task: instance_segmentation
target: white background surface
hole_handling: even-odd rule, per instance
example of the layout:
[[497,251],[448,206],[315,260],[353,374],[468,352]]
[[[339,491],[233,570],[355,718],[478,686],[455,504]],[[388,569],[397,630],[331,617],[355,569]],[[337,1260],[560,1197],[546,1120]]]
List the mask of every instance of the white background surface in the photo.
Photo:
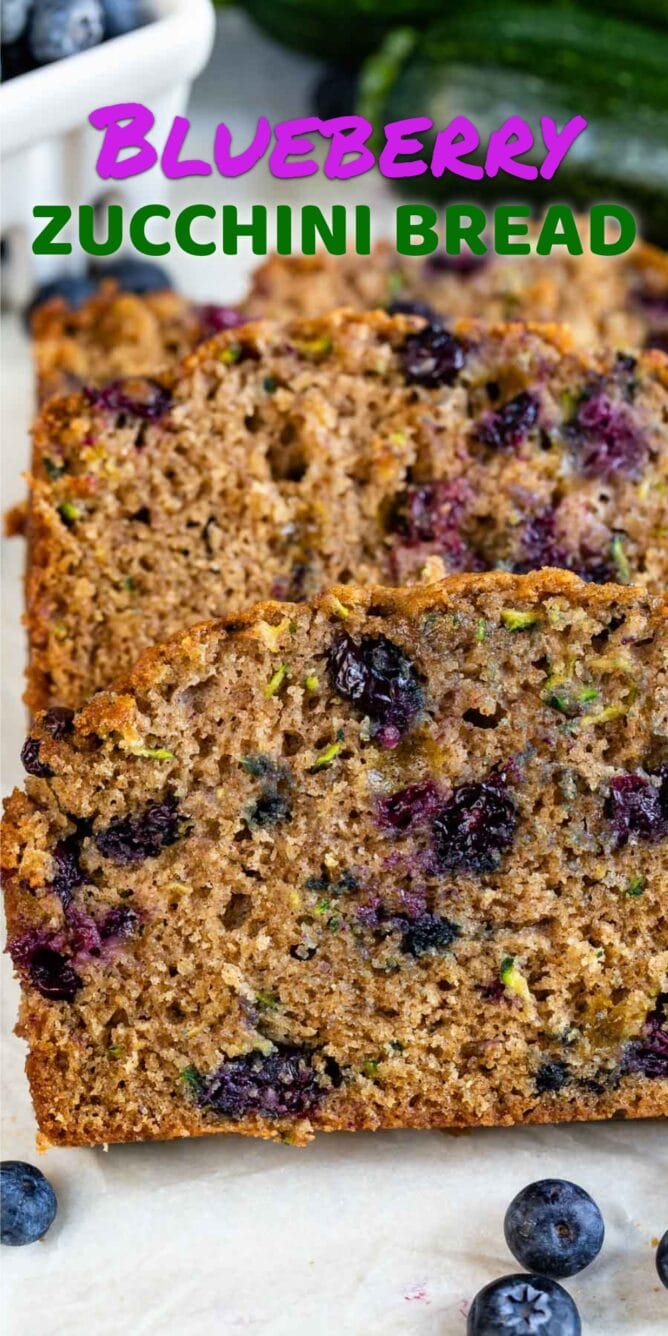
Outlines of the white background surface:
[[[663,1336],[668,1330],[668,1292],[660,1289],[651,1244],[668,1226],[668,1141],[665,1125],[636,1123],[554,1129],[483,1131],[464,1136],[402,1133],[323,1137],[304,1150],[230,1138],[90,1151],[52,1151],[38,1161],[59,1193],[60,1213],[45,1242],[26,1249],[3,1249],[2,1324],[3,1336],[234,1336],[239,1332],[286,1336],[464,1336],[466,1304],[488,1280],[518,1268],[503,1243],[502,1222],[507,1202],[527,1182],[542,1176],[570,1177],[593,1193],[605,1216],[607,1235],[602,1255],[589,1272],[567,1283],[580,1308],[585,1336]],[[193,153],[207,153],[216,120],[226,119],[241,138],[262,111],[272,119],[301,113],[317,67],[252,36],[239,16],[226,14],[217,56],[196,89]],[[20,628],[22,543],[3,543],[2,792],[21,780],[18,755],[26,726],[20,701],[24,646]],[[20,473],[27,463],[27,427],[32,409],[32,385],[27,346],[17,322],[5,322],[2,375],[2,505],[22,497]],[[23,1073],[24,1046],[12,1036],[17,992],[6,958],[3,962],[3,1157],[36,1160],[34,1123]],[[243,291],[247,260],[191,260],[178,271],[182,286],[202,298],[232,300]],[[276,199],[276,188],[260,169],[232,188],[216,179],[180,186],[184,200]],[[319,200],[330,190],[317,179],[290,185],[279,198]],[[373,202],[377,220],[387,217],[391,201],[380,193]],[[350,200],[371,198],[368,179]]]

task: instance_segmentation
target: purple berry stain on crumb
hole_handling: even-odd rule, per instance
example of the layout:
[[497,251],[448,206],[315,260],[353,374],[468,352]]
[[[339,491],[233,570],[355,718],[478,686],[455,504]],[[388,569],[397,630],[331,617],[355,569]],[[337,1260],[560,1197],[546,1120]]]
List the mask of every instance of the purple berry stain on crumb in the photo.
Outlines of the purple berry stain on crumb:
[[461,933],[458,925],[445,917],[428,913],[424,913],[406,926],[402,934],[401,949],[403,953],[418,958],[426,954],[440,954],[447,950]]
[[136,815],[113,819],[107,828],[95,835],[95,842],[100,852],[118,866],[142,863],[146,858],[158,856],[162,849],[175,843],[182,831],[182,816],[179,811],[177,799],[172,796],[160,802],[150,803]]
[[513,562],[512,568],[515,573],[524,573],[550,566],[568,570],[585,580],[595,583],[605,583],[616,578],[615,566],[608,556],[599,551],[570,552],[558,531],[558,515],[555,507],[549,506],[527,518],[520,529],[520,541],[518,558]]
[[450,571],[466,571],[482,569],[484,564],[470,547],[461,531],[467,508],[472,500],[471,488],[465,479],[457,479],[450,482],[436,481],[412,485],[397,497],[393,507],[390,526],[399,536],[390,555],[396,579],[401,583],[432,555],[440,556]]
[[661,1078],[668,1078],[668,993],[660,994],[653,1009],[647,1017],[640,1036],[630,1041],[626,1046],[622,1062],[622,1072],[629,1074],[634,1073],[643,1075],[652,1079]]
[[481,872],[494,871],[513,842],[519,818],[518,810],[512,797],[505,790],[500,775],[491,774],[486,781],[465,783],[457,787],[449,800],[435,816],[432,827],[437,864],[441,871]]
[[70,907],[67,912],[67,929],[68,947],[73,956],[90,956],[99,957],[101,949],[101,934],[97,924],[89,913]]
[[466,358],[464,346],[458,338],[444,329],[441,323],[431,323],[421,330],[408,336],[400,352],[400,358],[406,381],[431,388],[453,384],[464,366]]
[[223,305],[206,303],[199,306],[198,311],[201,336],[203,340],[207,339],[220,332],[238,327],[246,322],[246,317],[235,308]]
[[408,786],[381,800],[378,805],[378,823],[383,828],[398,831],[404,831],[418,828],[428,824],[437,811],[441,801],[436,785],[432,781],[426,780]]
[[333,687],[343,698],[351,702],[377,726],[375,737],[380,746],[391,747],[396,745],[423,707],[423,696],[414,665],[405,653],[395,644],[384,636],[363,635],[359,643],[355,642],[349,634],[343,633],[330,649],[328,659],[329,672]]
[[[650,842],[660,841],[668,836],[668,766],[662,766],[650,776],[634,773],[624,773],[612,777],[604,806],[604,815],[611,822],[618,849],[633,839]],[[659,779],[658,786],[651,779]]]
[[121,380],[117,380],[100,387],[90,386],[84,391],[93,408],[113,413],[125,413],[148,422],[157,420],[164,416],[171,406],[171,393],[157,381],[149,378],[132,377]]
[[521,444],[538,421],[540,406],[535,396],[527,392],[521,392],[497,411],[487,412],[478,422],[476,430],[476,438],[485,444],[500,450],[515,448]]
[[566,435],[575,454],[579,470],[584,476],[612,480],[616,478],[637,476],[645,460],[646,442],[632,409],[628,404],[612,399],[604,384],[585,393],[573,418],[566,426]]
[[120,906],[107,911],[99,926],[100,937],[103,941],[129,939],[138,935],[141,925],[141,920],[138,912],[127,906]]
[[[329,1086],[321,1083],[319,1074],[314,1067],[312,1054],[308,1050],[285,1044],[266,1055],[254,1052],[224,1060],[213,1074],[200,1078],[197,1085],[192,1085],[198,1104],[228,1118],[240,1118],[253,1114],[266,1118],[305,1117],[327,1093]],[[330,1079],[333,1085],[339,1080],[333,1064]]]

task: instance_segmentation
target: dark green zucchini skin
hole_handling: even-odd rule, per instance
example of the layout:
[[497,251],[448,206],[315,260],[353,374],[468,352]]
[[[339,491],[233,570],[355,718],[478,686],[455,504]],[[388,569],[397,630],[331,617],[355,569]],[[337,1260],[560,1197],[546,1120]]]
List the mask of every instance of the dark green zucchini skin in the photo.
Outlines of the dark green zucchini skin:
[[284,44],[344,68],[357,68],[369,53],[374,50],[393,26],[409,24],[419,30],[447,14],[450,0],[238,0],[239,4],[264,31]]
[[481,202],[518,199],[541,208],[548,198],[582,207],[598,201],[625,203],[634,211],[646,236],[659,244],[668,245],[668,34],[609,17],[569,8],[519,4],[502,8],[472,0],[462,12],[422,33],[392,33],[362,71],[358,108],[378,129],[388,122],[421,115],[431,117],[437,130],[458,114],[468,115],[478,128],[484,145],[490,132],[510,113],[525,117],[538,135],[541,116],[550,115],[561,127],[571,115],[583,115],[589,124],[551,181],[522,182],[505,176],[475,184],[448,174],[437,180],[428,173],[405,182],[411,194],[440,199],[477,199]]
[[632,4],[630,0],[575,0],[576,5],[580,4],[584,9],[590,9],[616,16],[624,19],[632,17],[635,22],[668,29],[668,0],[638,0],[637,4]]

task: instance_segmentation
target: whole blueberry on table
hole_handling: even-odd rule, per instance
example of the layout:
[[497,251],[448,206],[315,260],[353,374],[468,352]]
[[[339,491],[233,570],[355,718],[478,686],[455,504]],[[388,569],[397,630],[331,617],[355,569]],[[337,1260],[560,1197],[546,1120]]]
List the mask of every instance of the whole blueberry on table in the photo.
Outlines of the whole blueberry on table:
[[102,7],[104,12],[105,30],[105,36],[109,38],[125,34],[139,27],[143,22],[143,7],[142,0],[102,0]]
[[668,1289],[668,1229],[663,1235],[659,1243],[656,1253],[656,1268],[660,1279],[663,1285]]
[[467,1320],[467,1336],[560,1336],[581,1336],[581,1323],[577,1309],[570,1295],[556,1282],[544,1276],[535,1274],[513,1274],[492,1282],[479,1291],[473,1301]]
[[100,0],[35,0],[29,35],[30,45],[35,60],[40,64],[50,63],[82,52],[100,43],[104,35],[104,17]]
[[514,1256],[523,1266],[550,1276],[562,1278],[577,1274],[592,1262],[600,1251],[604,1237],[604,1223],[599,1208],[586,1191],[571,1182],[557,1179],[544,1179],[528,1185],[513,1200],[509,1206],[504,1221],[504,1232],[507,1245]]
[[26,26],[31,0],[1,0],[0,19],[0,32],[3,44],[10,44],[20,38]]
[[97,283],[107,278],[115,280],[119,287],[124,291],[140,295],[153,292],[172,290],[173,284],[169,275],[163,267],[151,261],[126,256],[110,261],[91,265],[91,274]]
[[41,1171],[27,1163],[18,1161],[3,1161],[0,1165],[1,1238],[3,1245],[20,1246],[35,1242],[45,1234],[54,1220],[57,1210],[57,1200],[53,1188]]

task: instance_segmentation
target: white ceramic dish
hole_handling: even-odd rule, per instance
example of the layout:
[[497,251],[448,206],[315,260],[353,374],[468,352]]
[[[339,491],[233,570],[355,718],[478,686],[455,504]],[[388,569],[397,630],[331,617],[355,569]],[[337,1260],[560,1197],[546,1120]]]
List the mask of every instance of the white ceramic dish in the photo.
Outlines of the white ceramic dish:
[[[155,114],[157,143],[164,136],[172,118],[184,110],[192,82],[208,60],[214,38],[214,16],[211,0],[151,0],[155,18],[141,28],[75,56],[16,77],[0,87],[2,197],[0,201],[0,231],[6,246],[2,267],[4,301],[9,305],[23,305],[36,282],[45,281],[57,272],[81,270],[86,259],[75,252],[70,256],[36,257],[31,249],[36,224],[31,212],[36,204],[94,204],[112,198],[131,206],[143,200],[146,186],[141,177],[114,185],[113,193],[95,176],[94,165],[100,145],[100,135],[87,122],[92,109],[112,102],[143,101]],[[151,200],[156,202],[167,185],[157,172],[151,176]]]

